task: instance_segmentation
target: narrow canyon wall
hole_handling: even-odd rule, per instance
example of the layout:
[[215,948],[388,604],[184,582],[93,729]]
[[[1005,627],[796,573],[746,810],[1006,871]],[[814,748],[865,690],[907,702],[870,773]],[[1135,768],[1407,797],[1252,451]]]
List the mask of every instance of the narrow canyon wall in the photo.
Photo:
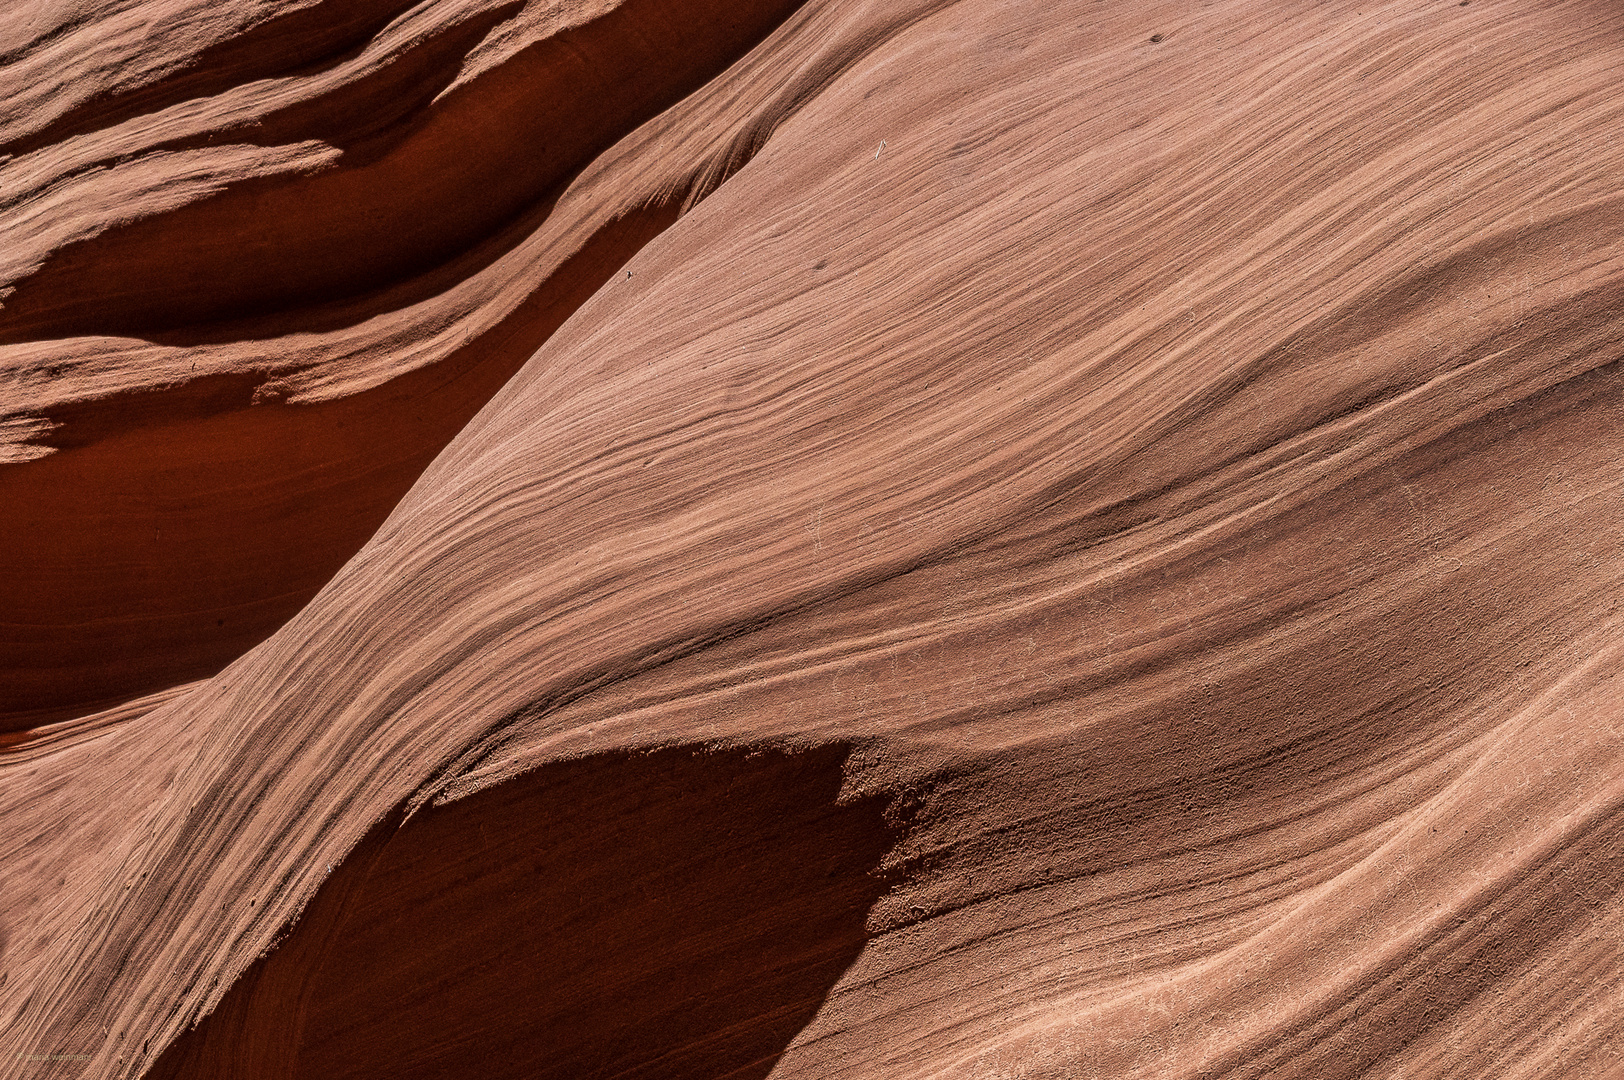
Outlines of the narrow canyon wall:
[[1624,143],[1624,13],[1606,2],[1025,2],[239,3],[113,0],[81,10],[36,3],[0,17],[0,228],[0,583],[0,815],[0,1075],[61,1077],[587,1076],[692,1077],[1592,1077],[1613,1075],[1624,1035],[1624,612]]

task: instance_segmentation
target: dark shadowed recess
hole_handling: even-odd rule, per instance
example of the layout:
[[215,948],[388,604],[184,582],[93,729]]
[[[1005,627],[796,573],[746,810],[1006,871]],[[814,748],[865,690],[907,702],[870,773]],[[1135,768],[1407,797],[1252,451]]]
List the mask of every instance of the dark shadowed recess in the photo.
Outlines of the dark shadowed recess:
[[601,756],[549,766],[399,824],[397,815],[376,828],[332,874],[284,941],[242,977],[212,1014],[169,1047],[146,1075],[154,1080],[430,1078],[724,1078],[763,1078],[864,946],[866,915],[888,885],[876,868],[897,837],[880,798],[836,804],[848,748],[828,746],[803,753],[674,750]]
[[[46,442],[60,453],[0,470],[0,588],[9,599],[0,633],[0,732],[26,731],[215,673],[294,615],[373,533],[435,455],[573,312],[645,244],[677,220],[677,202],[646,206],[608,224],[499,325],[442,362],[343,400],[296,406],[255,399],[265,376],[248,372],[54,409]],[[135,333],[172,345],[215,344],[337,329],[436,295],[508,251],[543,222],[561,185],[600,150],[723,70],[793,12],[797,3],[629,0],[614,12],[556,39],[538,42],[432,107],[402,116],[376,107],[398,90],[412,102],[444,86],[468,50],[515,4],[447,28],[373,79],[268,117],[258,137],[289,140],[314,134],[347,148],[343,164],[319,175],[235,185],[213,197],[63,251],[8,301],[5,340],[69,333]]]
[[270,635],[298,611],[374,532],[440,450],[573,312],[678,215],[675,203],[646,209],[610,224],[496,326],[446,359],[360,394],[316,404],[248,405],[258,379],[216,378],[162,393],[124,396],[114,409],[87,407],[69,414],[53,440],[62,452],[0,471],[0,591],[8,597],[0,628],[0,731],[26,731],[213,673]]
[[320,171],[243,180],[172,212],[122,225],[57,251],[6,300],[0,343],[89,335],[161,337],[207,323],[260,316],[377,291],[430,270],[497,233],[615,142],[725,70],[798,9],[799,0],[627,0],[595,20],[527,46],[500,64],[429,103],[458,74],[465,56],[517,3],[447,28],[376,72],[323,98],[267,115],[261,128],[220,133],[220,141],[283,143],[314,137],[344,150],[338,164]]

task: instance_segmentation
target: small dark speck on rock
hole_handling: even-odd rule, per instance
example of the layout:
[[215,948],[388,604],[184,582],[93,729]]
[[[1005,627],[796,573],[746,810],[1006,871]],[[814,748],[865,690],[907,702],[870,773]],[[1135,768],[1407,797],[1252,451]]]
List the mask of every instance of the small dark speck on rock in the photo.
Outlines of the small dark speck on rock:
[[1151,43],[1161,43],[1164,39],[1164,35],[1157,33],[1152,35],[1149,39]]

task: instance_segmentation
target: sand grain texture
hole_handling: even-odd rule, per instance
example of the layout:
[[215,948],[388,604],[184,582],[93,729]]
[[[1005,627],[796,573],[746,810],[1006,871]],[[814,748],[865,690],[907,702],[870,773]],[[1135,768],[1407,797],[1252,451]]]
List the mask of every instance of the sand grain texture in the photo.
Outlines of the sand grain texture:
[[1599,1077],[1624,1074],[1624,548],[1624,13],[1611,3],[957,2],[237,3],[27,4],[0,17],[0,453],[0,816],[0,1075],[53,1077],[614,1076],[657,1077]]

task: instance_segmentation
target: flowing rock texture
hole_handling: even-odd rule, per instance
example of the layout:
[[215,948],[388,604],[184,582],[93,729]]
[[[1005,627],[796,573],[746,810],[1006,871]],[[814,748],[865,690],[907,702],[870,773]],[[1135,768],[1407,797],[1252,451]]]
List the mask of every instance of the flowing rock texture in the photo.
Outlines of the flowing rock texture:
[[33,1077],[1326,1078],[1624,1077],[1624,8],[1590,0],[27,0],[0,14],[0,1076]]

